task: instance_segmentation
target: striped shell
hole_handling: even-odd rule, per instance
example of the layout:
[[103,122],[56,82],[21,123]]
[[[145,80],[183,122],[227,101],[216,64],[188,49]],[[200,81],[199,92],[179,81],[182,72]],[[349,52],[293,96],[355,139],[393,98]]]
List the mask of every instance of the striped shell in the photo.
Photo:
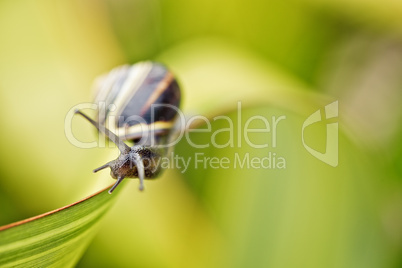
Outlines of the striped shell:
[[148,61],[146,62],[140,62],[133,65],[126,65],[118,67],[98,79],[95,85],[95,102],[99,104],[99,109],[96,120],[101,125],[105,126],[115,133],[123,140],[135,140],[141,138],[146,129],[153,129],[156,136],[163,135],[167,135],[173,127],[175,118],[180,104],[180,99],[181,95],[179,85],[171,72],[163,64]]

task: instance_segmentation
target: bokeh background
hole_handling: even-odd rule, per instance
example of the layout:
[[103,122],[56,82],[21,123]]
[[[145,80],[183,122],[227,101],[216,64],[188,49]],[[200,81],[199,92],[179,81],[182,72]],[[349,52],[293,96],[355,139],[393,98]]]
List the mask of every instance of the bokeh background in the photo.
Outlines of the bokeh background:
[[[65,135],[65,117],[75,104],[91,101],[91,84],[95,77],[118,65],[150,59],[164,62],[175,72],[183,88],[183,109],[187,114],[226,115],[233,119],[236,128],[244,125],[248,118],[257,115],[267,117],[286,115],[286,119],[277,131],[277,146],[254,150],[241,136],[242,147],[194,149],[184,140],[177,145],[175,154],[193,158],[195,153],[233,159],[235,154],[265,157],[270,152],[286,158],[286,169],[257,169],[253,168],[203,169],[191,167],[185,172],[179,168],[167,170],[159,180],[146,182],[146,192],[137,192],[138,181],[127,180],[118,201],[104,220],[98,234],[79,263],[79,267],[376,267],[402,267],[402,46],[402,2],[395,0],[374,1],[350,0],[199,1],[115,0],[53,1],[1,0],[0,7],[0,224],[5,224],[51,210],[75,201],[112,182],[107,172],[94,175],[92,169],[117,156],[116,148],[81,149],[70,144]],[[301,125],[309,115],[335,100],[339,100],[339,165],[334,168],[314,158],[301,145]],[[306,130],[306,143],[317,150],[325,151],[325,123],[319,123]],[[87,141],[97,140],[96,133],[86,121],[74,118],[70,127],[77,138]],[[192,133],[191,138],[199,144],[211,141],[211,133]],[[271,142],[271,134],[259,133],[250,135],[256,144]],[[211,122],[213,131],[229,127],[224,121]],[[227,139],[227,132],[215,136],[223,145]],[[238,101],[242,102],[242,118],[235,111]],[[262,122],[255,121],[249,127],[262,128]]]

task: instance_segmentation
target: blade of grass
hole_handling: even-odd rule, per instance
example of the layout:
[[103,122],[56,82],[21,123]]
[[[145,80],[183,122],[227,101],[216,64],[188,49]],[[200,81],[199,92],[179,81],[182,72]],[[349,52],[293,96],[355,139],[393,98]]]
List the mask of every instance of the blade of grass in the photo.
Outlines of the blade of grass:
[[60,267],[73,266],[80,258],[95,233],[101,218],[109,209],[114,202],[116,196],[119,189],[113,195],[107,194],[110,186],[79,201],[58,209],[24,220],[0,227],[0,267]]

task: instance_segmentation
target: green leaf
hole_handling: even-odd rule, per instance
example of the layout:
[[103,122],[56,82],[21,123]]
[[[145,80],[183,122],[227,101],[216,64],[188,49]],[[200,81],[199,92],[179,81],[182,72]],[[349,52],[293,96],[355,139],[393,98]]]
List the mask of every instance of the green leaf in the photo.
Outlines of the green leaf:
[[79,201],[58,209],[24,220],[0,227],[0,267],[63,267],[75,265],[83,253],[96,231],[100,220],[109,209],[114,202],[117,192],[121,189],[116,189],[115,193],[111,195],[107,192],[110,186]]

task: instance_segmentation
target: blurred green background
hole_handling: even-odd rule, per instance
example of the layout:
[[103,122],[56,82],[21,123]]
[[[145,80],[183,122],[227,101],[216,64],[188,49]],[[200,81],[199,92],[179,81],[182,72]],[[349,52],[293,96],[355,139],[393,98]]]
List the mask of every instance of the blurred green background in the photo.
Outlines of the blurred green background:
[[[248,118],[257,115],[269,118],[283,115],[287,118],[277,130],[277,146],[258,150],[248,146],[242,137],[242,147],[194,149],[184,140],[176,147],[175,154],[193,158],[195,153],[233,159],[235,154],[263,157],[273,152],[286,159],[286,169],[257,169],[253,168],[203,169],[191,167],[185,172],[179,168],[167,170],[159,180],[145,182],[146,192],[137,191],[138,182],[128,180],[119,200],[103,222],[101,229],[78,265],[82,267],[396,267],[402,267],[402,50],[402,2],[392,0],[376,1],[351,0],[221,1],[148,0],[20,1],[2,0],[0,4],[0,149],[0,225],[5,224],[48,211],[75,201],[112,182],[107,172],[92,174],[92,169],[117,156],[117,150],[112,148],[80,149],[70,144],[65,135],[65,116],[75,104],[91,101],[91,85],[94,78],[118,65],[149,59],[162,61],[175,72],[183,88],[183,109],[187,114],[226,115],[233,119],[236,127],[244,125]],[[303,147],[301,140],[302,124],[308,115],[339,99],[339,165],[334,168],[311,156]],[[325,123],[320,123],[306,130],[306,144],[320,151],[325,151]],[[97,140],[94,130],[87,122],[73,118],[71,128],[78,139],[89,141]],[[192,133],[191,138],[199,144],[209,143],[212,135],[207,133]],[[258,144],[271,141],[271,135],[260,133],[249,136]],[[213,130],[229,127],[224,121],[211,122]],[[225,144],[228,135],[223,133],[216,136],[218,143]],[[235,110],[238,101],[242,102],[242,119]],[[255,128],[264,127],[255,120]]]

